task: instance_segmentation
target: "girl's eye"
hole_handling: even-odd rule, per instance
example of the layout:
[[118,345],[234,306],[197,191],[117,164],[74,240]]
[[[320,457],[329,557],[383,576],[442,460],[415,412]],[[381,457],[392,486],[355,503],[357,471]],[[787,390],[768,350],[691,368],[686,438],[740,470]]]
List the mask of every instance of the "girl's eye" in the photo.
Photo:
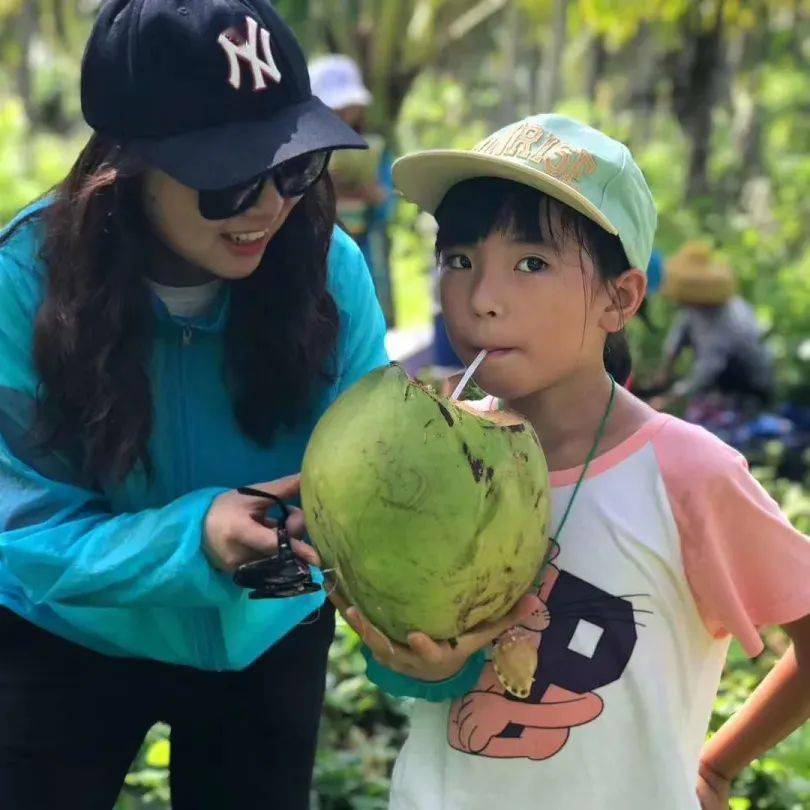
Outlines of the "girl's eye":
[[463,254],[451,254],[443,257],[442,260],[442,269],[448,269],[455,270],[470,269],[472,265],[469,257]]
[[547,263],[541,258],[537,256],[530,256],[520,260],[516,266],[517,270],[523,273],[536,273],[541,272],[547,268]]

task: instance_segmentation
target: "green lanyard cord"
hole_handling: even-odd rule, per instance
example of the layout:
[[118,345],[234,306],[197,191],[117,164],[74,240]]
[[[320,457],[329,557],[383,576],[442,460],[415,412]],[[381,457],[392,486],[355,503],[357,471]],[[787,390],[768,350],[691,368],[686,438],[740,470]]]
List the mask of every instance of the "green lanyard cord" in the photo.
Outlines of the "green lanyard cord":
[[[550,540],[559,544],[559,539],[573,505],[575,499],[584,481],[590,465],[596,456],[610,418],[614,404],[616,388],[616,382],[612,375],[609,375],[611,382],[611,389],[608,403],[597,431],[594,442],[587,456],[581,473],[578,479],[573,492],[569,500],[562,518],[555,534]],[[549,564],[552,547],[550,542],[546,558],[533,584],[539,589],[543,582],[546,570]]]

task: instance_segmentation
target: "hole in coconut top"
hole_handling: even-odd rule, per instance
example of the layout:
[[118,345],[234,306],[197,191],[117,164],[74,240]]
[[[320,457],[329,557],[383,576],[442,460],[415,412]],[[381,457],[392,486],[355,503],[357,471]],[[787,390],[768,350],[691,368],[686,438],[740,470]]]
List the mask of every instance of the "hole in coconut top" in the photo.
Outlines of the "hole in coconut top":
[[519,431],[526,429],[527,421],[517,413],[507,410],[496,409],[488,410],[482,410],[480,402],[469,400],[460,400],[452,401],[448,398],[440,395],[430,386],[417,379],[410,377],[398,363],[391,363],[388,365],[399,367],[408,378],[408,384],[416,387],[452,414],[453,409],[457,409],[469,414],[483,421],[489,422],[499,427],[512,428]]
[[482,410],[473,402],[466,400],[451,403],[457,408],[475,417],[492,423],[500,427],[524,427],[527,421],[518,414],[514,412],[506,410]]

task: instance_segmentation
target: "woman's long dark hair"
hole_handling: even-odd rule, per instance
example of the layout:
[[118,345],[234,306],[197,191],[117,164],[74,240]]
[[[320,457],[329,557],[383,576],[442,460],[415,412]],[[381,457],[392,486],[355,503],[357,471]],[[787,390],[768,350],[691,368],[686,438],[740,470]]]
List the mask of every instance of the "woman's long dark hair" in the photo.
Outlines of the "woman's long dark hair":
[[[505,179],[481,177],[460,182],[449,190],[435,213],[439,228],[436,241],[436,255],[450,245],[475,244],[494,232],[500,232],[525,242],[549,242],[560,248],[565,239],[570,239],[589,255],[602,282],[612,291],[612,282],[631,267],[619,238],[582,214],[538,190]],[[629,379],[632,368],[630,349],[625,333],[621,331],[607,335],[603,356],[606,370],[622,385]]]
[[[142,280],[150,259],[151,233],[140,203],[142,167],[111,140],[94,134],[45,211],[42,256],[48,268],[48,288],[35,325],[34,358],[42,383],[37,405],[37,429],[46,448],[68,453],[96,481],[122,479],[140,463],[147,473],[152,472],[148,444],[153,428],[153,393],[149,373],[153,318],[148,287]],[[332,184],[327,174],[302,197],[269,245],[257,270],[249,278],[231,283],[231,309],[225,337],[227,369],[222,381],[231,387],[234,412],[244,433],[267,446],[280,426],[292,426],[310,417],[316,392],[329,378],[339,325],[337,308],[327,289],[327,257],[336,213]]]

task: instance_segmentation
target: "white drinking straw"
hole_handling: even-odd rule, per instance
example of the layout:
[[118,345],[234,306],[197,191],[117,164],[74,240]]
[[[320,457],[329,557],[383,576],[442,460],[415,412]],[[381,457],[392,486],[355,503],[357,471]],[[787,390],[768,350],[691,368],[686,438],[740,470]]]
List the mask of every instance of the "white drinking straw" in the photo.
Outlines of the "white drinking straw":
[[451,395],[451,400],[455,401],[463,392],[468,382],[484,359],[488,352],[486,349],[482,349],[465,371],[459,383]]

